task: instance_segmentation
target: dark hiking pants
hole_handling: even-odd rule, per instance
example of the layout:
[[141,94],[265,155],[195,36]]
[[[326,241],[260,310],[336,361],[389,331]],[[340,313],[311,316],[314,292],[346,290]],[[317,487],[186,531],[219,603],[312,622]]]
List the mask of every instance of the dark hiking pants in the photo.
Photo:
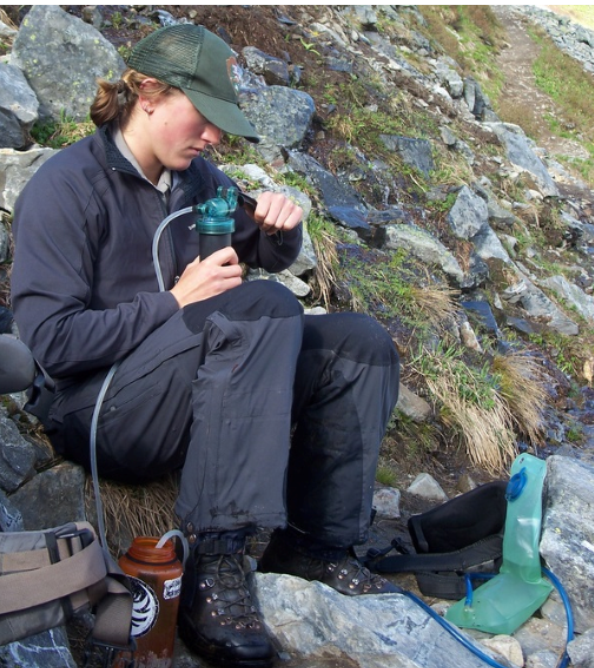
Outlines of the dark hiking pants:
[[[106,394],[100,414],[96,445],[100,475],[129,482],[148,480],[180,468],[182,472],[176,511],[184,527],[190,525],[193,533],[237,530],[248,526],[277,527],[289,523],[329,545],[346,547],[366,540],[379,445],[397,397],[399,365],[392,339],[374,320],[358,313],[304,316],[301,305],[285,287],[270,281],[252,281],[212,299],[187,306],[154,332],[120,364]],[[49,432],[57,450],[89,468],[89,432],[94,405],[106,370],[57,394],[50,416],[54,427]]]

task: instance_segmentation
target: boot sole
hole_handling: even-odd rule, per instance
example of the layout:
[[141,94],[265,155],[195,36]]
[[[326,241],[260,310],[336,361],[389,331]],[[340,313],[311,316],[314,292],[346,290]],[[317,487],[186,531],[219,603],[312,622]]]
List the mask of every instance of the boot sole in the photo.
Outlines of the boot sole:
[[243,658],[221,656],[224,649],[212,644],[207,640],[201,637],[199,633],[184,629],[183,626],[178,626],[178,632],[179,638],[183,641],[187,648],[199,656],[218,666],[226,668],[271,668],[276,662],[277,657],[273,655],[265,658]]

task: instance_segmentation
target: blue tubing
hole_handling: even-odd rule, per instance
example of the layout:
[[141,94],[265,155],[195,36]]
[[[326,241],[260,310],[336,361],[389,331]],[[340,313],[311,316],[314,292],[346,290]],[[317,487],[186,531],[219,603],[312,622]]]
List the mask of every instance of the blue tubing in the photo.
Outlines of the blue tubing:
[[483,580],[489,580],[493,578],[497,574],[491,573],[465,573],[465,579],[466,593],[465,606],[469,607],[472,606],[473,598],[473,592],[472,581],[480,579]]
[[[571,642],[574,638],[574,622],[570,602],[567,593],[556,576],[552,572],[545,568],[541,569],[545,576],[550,580],[557,590],[562,600],[566,612],[567,630],[567,643]],[[556,668],[566,668],[569,662],[569,656],[565,647],[561,660]]]
[[414,594],[407,591],[402,592],[420,606],[452,636],[461,644],[476,656],[494,668],[508,668],[497,662],[491,657],[476,646],[466,637],[461,633],[457,627],[451,624],[437,613]]
[[[460,631],[455,625],[451,624],[412,592],[405,591],[401,592],[416,603],[462,645],[492,668],[506,668],[476,646],[466,637]],[[542,568],[542,572],[554,585],[561,597],[566,612],[567,630],[567,643],[574,639],[574,627],[573,616],[568,596],[557,577],[547,569]],[[478,573],[466,576],[467,595],[466,600],[467,605],[472,604],[472,579],[491,579],[495,574]],[[566,647],[556,668],[566,668],[569,662],[569,657]]]

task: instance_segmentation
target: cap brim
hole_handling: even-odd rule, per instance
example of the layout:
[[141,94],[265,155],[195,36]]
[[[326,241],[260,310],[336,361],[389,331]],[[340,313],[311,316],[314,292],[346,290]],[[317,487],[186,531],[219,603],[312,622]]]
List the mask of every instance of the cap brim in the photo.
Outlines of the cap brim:
[[253,143],[257,143],[261,140],[254,127],[235,103],[229,102],[189,89],[182,89],[183,91],[202,115],[206,117],[209,121],[225,132],[230,134],[244,137]]

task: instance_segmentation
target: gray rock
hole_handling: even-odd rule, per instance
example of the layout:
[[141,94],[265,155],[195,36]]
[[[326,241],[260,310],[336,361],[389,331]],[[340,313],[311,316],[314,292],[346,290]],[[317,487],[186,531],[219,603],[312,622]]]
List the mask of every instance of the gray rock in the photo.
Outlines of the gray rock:
[[556,292],[561,297],[584,318],[594,324],[594,297],[587,294],[577,286],[569,282],[564,276],[558,275],[547,278],[541,281],[540,284]]
[[334,659],[336,665],[365,668],[480,668],[485,664],[470,652],[460,650],[460,644],[442,628],[426,611],[406,596],[398,594],[352,597],[344,596],[320,583],[307,581],[289,576],[256,573],[257,595],[266,623],[284,650],[298,655],[303,660],[315,660],[312,666],[324,665],[324,659]]
[[539,186],[543,196],[559,196],[559,191],[541,159],[537,157],[524,133],[519,126],[505,123],[487,123],[486,125],[493,130],[505,146],[507,151],[507,156],[510,162],[523,170],[532,174]]
[[447,220],[455,235],[463,239],[471,240],[481,231],[488,227],[488,208],[486,203],[482,198],[475,194],[467,186],[463,186],[460,190],[455,202],[447,216]]
[[464,281],[464,273],[454,256],[441,242],[422,229],[412,225],[387,225],[385,247],[394,250],[402,248],[406,249],[423,262],[441,267],[446,274],[460,284]]
[[7,532],[20,531],[24,530],[23,518],[19,510],[0,489],[0,531]]
[[85,504],[85,484],[86,476],[84,471],[81,467],[69,462],[63,462],[36,475],[13,494],[11,499],[21,512],[26,530],[46,529],[73,521],[82,521],[86,519]]
[[580,636],[569,643],[567,649],[568,654],[571,660],[571,665],[577,668],[594,668],[594,628],[587,631]]
[[594,507],[594,466],[568,457],[552,456],[547,459],[547,490],[540,552],[548,567],[560,581],[567,593],[573,610],[576,631],[580,633],[594,627],[594,519],[593,514],[584,510]]
[[0,149],[0,207],[8,211],[12,211],[19,194],[31,177],[44,162],[56,152],[52,149],[46,148],[35,148],[23,152],[19,152],[12,149]]
[[403,161],[408,165],[414,167],[424,174],[427,178],[435,167],[431,151],[431,143],[427,140],[391,135],[381,134],[379,138],[389,150],[393,151],[398,153]]
[[33,124],[38,118],[39,101],[19,68],[12,65],[0,63],[0,148],[9,148],[22,149],[31,143],[29,132]]
[[48,668],[77,668],[76,664],[70,651],[68,639],[64,627],[59,627],[4,646],[0,647],[0,666],[7,668]]
[[309,94],[282,86],[269,86],[256,94],[250,93],[244,93],[240,95],[243,111],[256,128],[264,144],[278,145],[287,148],[296,148],[302,143],[311,124],[315,110],[315,103]]
[[[15,492],[24,481],[33,476],[36,459],[36,452],[34,447],[24,439],[15,423],[8,416],[3,408],[0,412],[0,489],[10,493]],[[13,495],[10,499],[18,509],[19,505]]]
[[428,473],[420,473],[407,489],[408,492],[424,499],[435,501],[442,503],[449,499],[437,481]]
[[427,421],[431,416],[433,411],[429,403],[408,389],[404,384],[400,383],[398,401],[396,407],[403,414],[414,421],[419,423]]
[[34,5],[23,20],[13,46],[11,62],[22,70],[40,102],[39,117],[45,120],[59,120],[63,114],[78,121],[86,119],[97,89],[96,80],[101,77],[109,81],[117,80],[126,65],[113,45],[104,38],[97,30],[80,19],[65,12],[57,5]]
[[252,46],[247,46],[242,51],[247,66],[253,73],[262,75],[268,85],[281,85],[288,86],[290,83],[290,76],[288,64],[279,58],[276,58]]

